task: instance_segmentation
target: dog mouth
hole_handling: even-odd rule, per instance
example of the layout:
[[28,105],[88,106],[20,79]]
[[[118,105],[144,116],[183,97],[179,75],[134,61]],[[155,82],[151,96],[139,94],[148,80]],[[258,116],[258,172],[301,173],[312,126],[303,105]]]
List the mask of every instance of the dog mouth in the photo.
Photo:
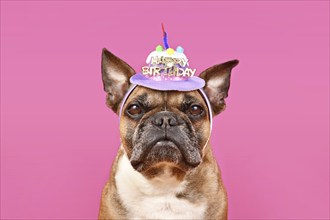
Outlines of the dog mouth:
[[171,141],[167,140],[161,140],[157,142],[156,143],[153,147],[152,145],[152,148],[169,148],[174,149],[178,151],[180,151],[178,147],[177,148],[176,144]]
[[131,164],[135,170],[141,172],[145,171],[159,163],[164,162],[169,163],[184,170],[196,167],[200,164],[201,160],[201,155],[197,148],[193,147],[182,146],[174,140],[167,138],[161,138],[153,141],[148,144],[136,146],[133,150],[130,159]]

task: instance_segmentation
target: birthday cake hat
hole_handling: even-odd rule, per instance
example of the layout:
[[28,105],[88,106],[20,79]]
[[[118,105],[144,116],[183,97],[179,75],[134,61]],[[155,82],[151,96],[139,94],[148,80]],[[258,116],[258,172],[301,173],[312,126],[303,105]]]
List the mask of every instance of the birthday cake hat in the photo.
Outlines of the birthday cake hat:
[[157,90],[167,91],[170,90],[185,91],[189,91],[196,90],[201,88],[205,86],[205,81],[199,77],[195,76],[196,69],[189,68],[189,64],[183,48],[179,45],[175,50],[170,47],[168,43],[167,33],[165,32],[163,24],[162,25],[164,48],[160,45],[157,46],[155,51],[151,52],[148,57],[146,61],[147,65],[142,67],[142,71],[134,75],[130,78],[130,82],[133,84],[142,86]]

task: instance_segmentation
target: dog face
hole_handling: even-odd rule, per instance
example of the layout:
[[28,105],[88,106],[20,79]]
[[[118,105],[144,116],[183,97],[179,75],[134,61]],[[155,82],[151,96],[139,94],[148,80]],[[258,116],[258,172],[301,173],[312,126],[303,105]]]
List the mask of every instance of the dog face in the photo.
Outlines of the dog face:
[[[164,167],[170,167],[173,173],[182,176],[189,170],[199,165],[202,161],[204,148],[208,141],[210,134],[210,113],[205,100],[198,90],[186,92],[170,91],[159,91],[139,86],[137,86],[129,96],[123,106],[120,121],[120,134],[123,147],[133,167],[138,171],[149,177],[157,176],[162,171]],[[125,94],[130,86],[129,79],[135,72],[130,66],[120,59],[104,49],[102,55],[102,74],[104,89],[107,93],[107,105],[111,108],[118,114]],[[212,106],[213,115],[218,114],[225,109],[225,103],[224,99],[228,96],[228,92],[230,83],[230,73],[232,68],[237,65],[238,61],[234,60],[226,63],[214,66],[202,72],[200,76],[207,82],[204,88],[203,88],[209,99]]]
[[184,92],[178,92],[172,91],[168,92],[162,91],[158,91],[142,87],[137,87],[126,102],[124,106],[120,122],[120,130],[122,143],[130,160],[132,165],[137,171],[144,172],[149,170],[155,172],[155,168],[166,164],[182,171],[186,171],[191,168],[195,167],[201,162],[203,150],[209,136],[210,128],[209,114],[207,106],[203,98],[198,91]]

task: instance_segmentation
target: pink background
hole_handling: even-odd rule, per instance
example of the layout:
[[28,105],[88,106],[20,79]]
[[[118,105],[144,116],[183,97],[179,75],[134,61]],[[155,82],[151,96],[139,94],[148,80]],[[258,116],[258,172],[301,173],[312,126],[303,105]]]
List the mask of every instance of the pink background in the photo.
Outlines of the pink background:
[[100,73],[101,48],[106,47],[137,69],[143,65],[147,55],[161,40],[161,21],[165,22],[169,37],[170,45],[184,47],[192,65],[200,71],[212,65],[236,58],[242,62],[233,71],[227,110],[215,120],[212,142],[215,153],[221,167],[229,198],[229,219],[329,219],[329,5],[329,1],[215,2],[155,2],[57,1],[45,2],[1,1],[1,219],[96,219],[101,191],[107,179],[111,164],[119,145],[118,121],[116,115],[106,108]]

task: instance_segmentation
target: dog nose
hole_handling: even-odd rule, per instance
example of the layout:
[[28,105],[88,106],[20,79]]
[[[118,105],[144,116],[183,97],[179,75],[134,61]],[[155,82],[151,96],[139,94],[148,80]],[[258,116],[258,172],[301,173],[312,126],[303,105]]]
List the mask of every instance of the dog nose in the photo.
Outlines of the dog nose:
[[174,113],[166,112],[157,112],[154,117],[153,124],[159,127],[163,127],[164,128],[170,126],[176,126],[180,124],[180,120],[178,120]]

